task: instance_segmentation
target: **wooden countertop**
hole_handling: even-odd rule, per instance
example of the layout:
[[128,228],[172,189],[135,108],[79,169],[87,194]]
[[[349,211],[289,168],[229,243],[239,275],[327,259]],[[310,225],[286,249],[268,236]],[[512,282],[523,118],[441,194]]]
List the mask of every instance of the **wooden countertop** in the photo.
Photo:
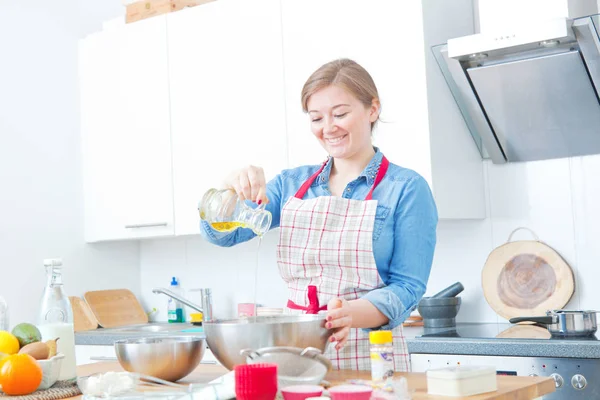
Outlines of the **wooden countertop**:
[[[458,400],[462,399],[475,400],[529,400],[534,399],[555,391],[554,379],[547,377],[533,377],[497,376],[498,390],[490,393],[467,397],[456,397],[434,396],[427,394],[426,375],[422,373],[397,373],[396,376],[404,376],[408,381],[409,389],[414,391],[412,400],[438,400],[447,399]],[[205,383],[215,379],[228,372],[225,368],[219,365],[201,364],[195,371],[178,383]],[[123,371],[118,362],[103,362],[94,364],[83,365],[78,367],[78,375],[83,376],[101,372],[116,371]],[[370,372],[342,371],[333,371],[327,375],[326,379],[333,385],[339,384],[349,379],[370,379]],[[76,399],[82,396],[71,398]]]

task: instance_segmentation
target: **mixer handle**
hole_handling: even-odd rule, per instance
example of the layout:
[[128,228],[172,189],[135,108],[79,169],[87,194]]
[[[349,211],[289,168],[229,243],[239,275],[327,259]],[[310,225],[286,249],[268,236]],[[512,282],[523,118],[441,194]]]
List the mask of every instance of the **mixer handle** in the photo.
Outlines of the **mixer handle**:
[[243,356],[244,356],[253,360],[255,356],[260,356],[260,354],[254,350],[250,349],[243,349],[241,350],[240,351],[240,355]]
[[322,351],[316,348],[312,347],[306,347],[300,354],[300,356],[307,356],[311,358],[314,358],[319,355],[322,355]]

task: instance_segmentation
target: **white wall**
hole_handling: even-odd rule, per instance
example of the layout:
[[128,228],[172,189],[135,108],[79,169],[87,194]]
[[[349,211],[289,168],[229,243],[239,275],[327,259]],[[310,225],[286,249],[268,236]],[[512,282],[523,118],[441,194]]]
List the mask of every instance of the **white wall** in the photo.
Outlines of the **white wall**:
[[[526,226],[534,230],[542,240],[558,251],[573,269],[575,278],[575,292],[567,307],[594,309],[600,302],[600,295],[594,284],[600,277],[600,272],[597,265],[600,258],[600,250],[594,241],[600,234],[600,210],[597,206],[600,200],[600,184],[596,176],[600,173],[600,155],[574,158],[502,165],[495,165],[489,162],[485,163],[489,219],[480,222],[460,221],[453,222],[441,221],[438,231],[439,241],[428,291],[430,295],[456,280],[461,280],[466,289],[463,295],[463,306],[458,318],[464,321],[495,321],[500,320],[484,300],[481,288],[481,271],[489,253],[493,248],[505,243],[511,231],[518,226]],[[515,239],[530,239],[526,232],[515,234]]]
[[65,289],[69,295],[81,295],[86,290],[123,287],[139,292],[139,244],[134,242],[86,246],[83,239],[83,208],[79,129],[77,71],[77,40],[86,33],[100,29],[103,20],[117,16],[123,12],[120,0],[68,0],[57,2],[0,0],[0,131],[0,182],[2,186],[0,198],[0,272],[0,293],[9,303],[12,325],[22,321],[35,322],[40,298],[45,284],[45,272],[41,262],[46,257],[62,256],[64,260]]
[[163,240],[144,241],[141,245],[141,281],[142,301],[148,309],[155,307],[160,311],[154,316],[158,320],[166,320],[167,297],[151,293],[153,287],[168,287],[172,276],[176,276],[180,279],[182,287],[191,300],[201,303],[188,289],[209,287],[213,290],[214,314],[216,318],[227,318],[236,316],[238,303],[254,302],[255,273],[258,259],[257,303],[273,307],[283,307],[287,299],[287,289],[277,272],[275,249],[278,238],[279,230],[275,230],[265,235],[259,249],[258,239],[230,248],[221,248],[206,242],[201,237],[192,237]]

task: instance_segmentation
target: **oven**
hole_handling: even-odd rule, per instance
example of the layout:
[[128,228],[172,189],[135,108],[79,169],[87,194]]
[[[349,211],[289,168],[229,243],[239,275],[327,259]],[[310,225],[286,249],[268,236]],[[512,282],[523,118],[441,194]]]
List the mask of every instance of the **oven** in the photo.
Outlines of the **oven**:
[[503,337],[502,333],[514,328],[507,324],[458,324],[455,328],[423,329],[412,339],[407,339],[412,372],[424,372],[431,369],[457,365],[490,365],[496,367],[497,374],[523,376],[550,376],[555,380],[556,391],[543,397],[544,400],[581,399],[600,399],[600,343],[595,336],[571,339],[560,339],[539,335],[539,337]]

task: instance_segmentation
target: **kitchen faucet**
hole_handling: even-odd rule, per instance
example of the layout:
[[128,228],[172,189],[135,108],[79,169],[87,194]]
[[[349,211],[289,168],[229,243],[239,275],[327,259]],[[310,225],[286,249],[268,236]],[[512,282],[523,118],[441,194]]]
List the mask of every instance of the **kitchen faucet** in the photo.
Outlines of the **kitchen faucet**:
[[152,292],[156,294],[163,294],[199,312],[203,313],[203,321],[212,321],[212,296],[211,289],[208,288],[200,289],[202,302],[202,307],[181,296],[171,291],[161,287],[152,289]]

